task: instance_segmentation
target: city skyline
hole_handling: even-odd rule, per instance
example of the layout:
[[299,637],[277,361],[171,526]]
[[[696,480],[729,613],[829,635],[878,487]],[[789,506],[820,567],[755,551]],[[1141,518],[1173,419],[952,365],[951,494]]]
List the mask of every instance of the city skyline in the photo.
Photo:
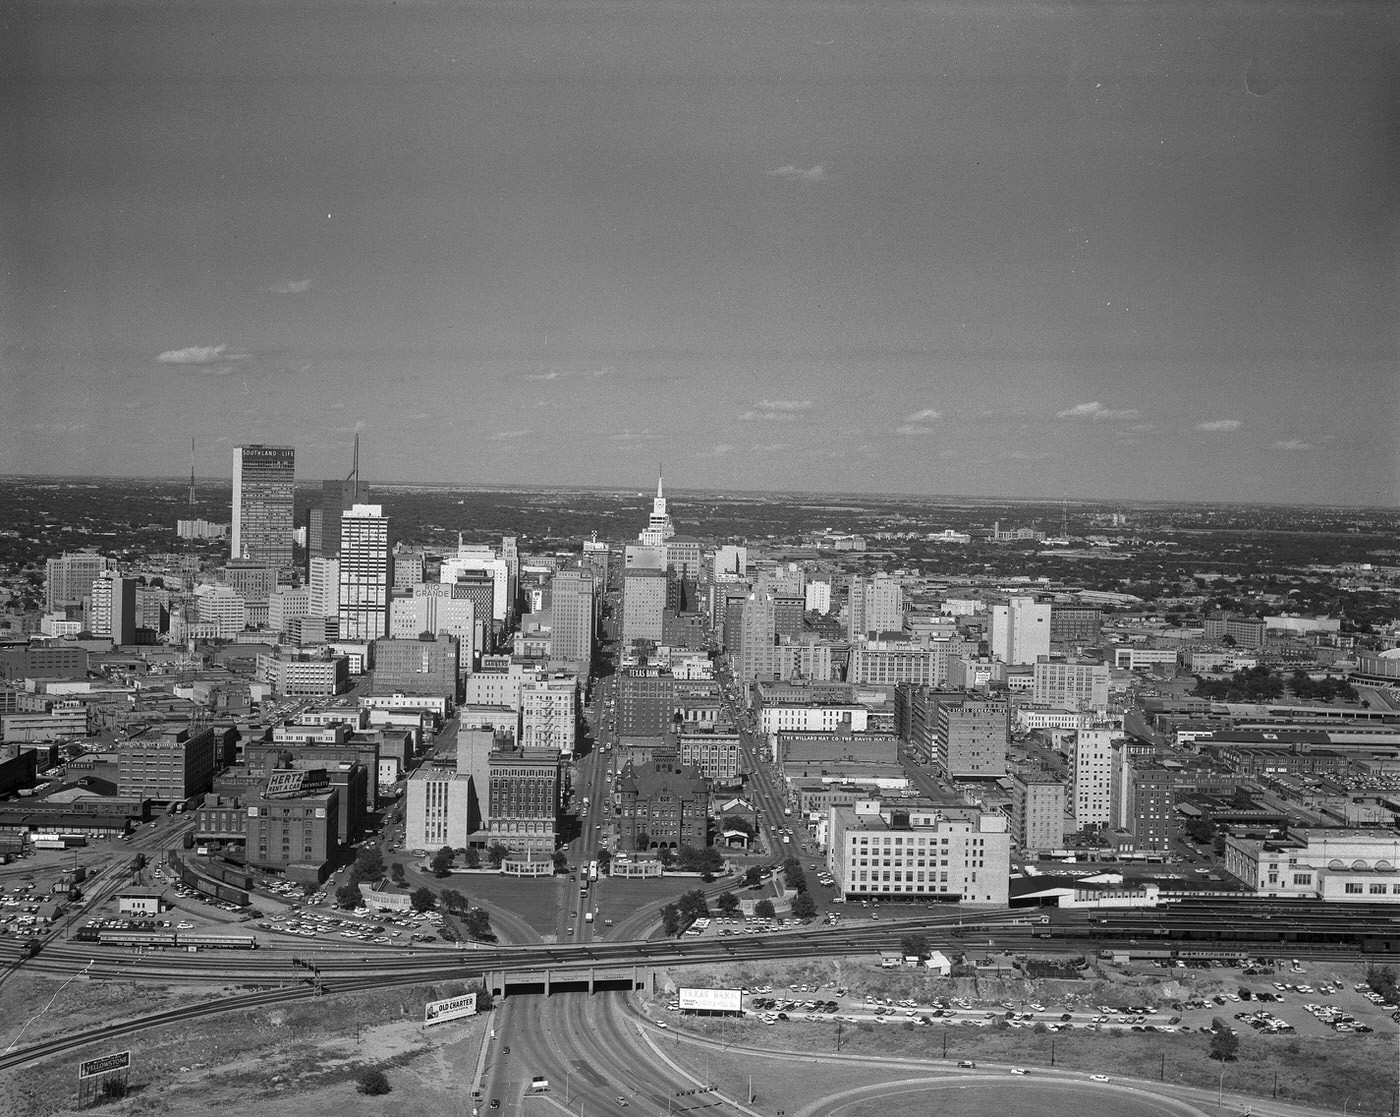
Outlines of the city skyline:
[[1241,5],[1114,9],[810,4],[794,16],[728,4],[347,8],[329,30],[309,11],[169,5],[158,37],[135,4],[118,1],[84,9],[22,8],[0,61],[16,157],[0,184],[9,269],[0,285],[0,365],[9,404],[0,415],[0,473],[184,478],[193,436],[203,477],[238,444],[296,445],[302,479],[343,477],[352,436],[363,435],[370,476],[400,482],[647,490],[659,451],[678,489],[1395,506],[1400,496],[1393,142],[1395,12],[1354,3],[1303,12]]

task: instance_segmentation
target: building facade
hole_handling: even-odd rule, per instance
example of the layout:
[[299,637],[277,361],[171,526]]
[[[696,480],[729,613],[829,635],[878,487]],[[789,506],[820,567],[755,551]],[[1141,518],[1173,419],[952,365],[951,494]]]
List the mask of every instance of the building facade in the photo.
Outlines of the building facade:
[[233,451],[233,500],[229,555],[234,559],[248,558],[279,570],[289,569],[293,566],[294,451],[291,447],[251,445],[235,447]]
[[389,526],[380,506],[359,504],[342,514],[338,574],[337,609],[339,640],[372,641],[385,636],[388,630],[390,569]]

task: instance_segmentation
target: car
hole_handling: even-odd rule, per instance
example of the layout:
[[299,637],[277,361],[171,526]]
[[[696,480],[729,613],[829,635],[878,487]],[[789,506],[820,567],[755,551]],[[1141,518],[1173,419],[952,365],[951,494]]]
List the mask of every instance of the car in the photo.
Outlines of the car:
[[1090,1076],[1090,1080],[1094,1082],[1107,1083],[1110,1081],[1109,1076],[1102,1074],[1094,1074]]
[[622,1096],[617,1096],[617,1102],[620,1107],[627,1107],[629,1104],[628,1100]]
[[500,1100],[496,1098],[492,1098],[490,1102],[489,1108],[492,1110],[496,1110],[500,1108]]
[[667,1029],[667,1024],[663,1021],[656,1021],[656,1026],[661,1029]]
[[956,1066],[961,1069],[975,1069],[977,1064],[971,1060],[959,1060]]
[[1019,1067],[1011,1067],[1010,1074],[1018,1076],[1024,1076],[1028,1073],[1026,1069]]

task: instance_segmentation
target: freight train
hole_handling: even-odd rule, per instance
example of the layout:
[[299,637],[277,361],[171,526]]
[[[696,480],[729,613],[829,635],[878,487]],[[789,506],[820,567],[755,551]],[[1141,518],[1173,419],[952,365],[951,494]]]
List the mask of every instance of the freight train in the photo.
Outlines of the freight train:
[[98,943],[104,945],[130,946],[145,949],[238,949],[245,950],[258,949],[257,937],[251,935],[171,930],[129,930],[102,928],[82,928],[74,935],[78,940]]

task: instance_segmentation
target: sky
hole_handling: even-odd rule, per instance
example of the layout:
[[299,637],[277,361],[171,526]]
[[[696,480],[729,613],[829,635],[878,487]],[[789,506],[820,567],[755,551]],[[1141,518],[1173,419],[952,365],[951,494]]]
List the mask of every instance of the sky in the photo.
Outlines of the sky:
[[1400,10],[1382,3],[1242,3],[597,0],[419,2],[63,0],[8,4],[0,14],[0,473],[185,476],[193,437],[200,477],[228,478],[235,444],[293,444],[299,479],[344,476],[359,432],[363,476],[374,481],[651,487],[660,465],[673,488],[1400,505],[1400,256]]

